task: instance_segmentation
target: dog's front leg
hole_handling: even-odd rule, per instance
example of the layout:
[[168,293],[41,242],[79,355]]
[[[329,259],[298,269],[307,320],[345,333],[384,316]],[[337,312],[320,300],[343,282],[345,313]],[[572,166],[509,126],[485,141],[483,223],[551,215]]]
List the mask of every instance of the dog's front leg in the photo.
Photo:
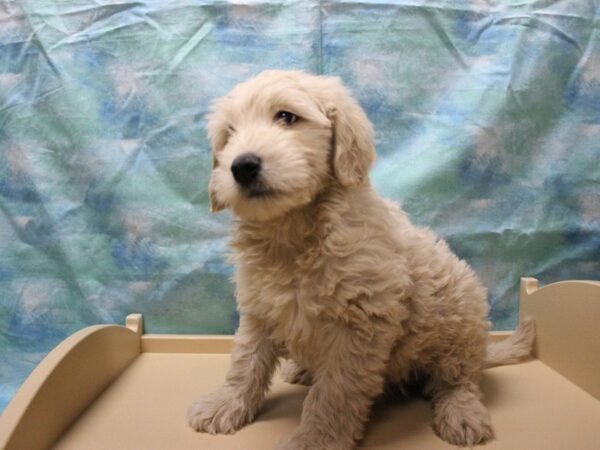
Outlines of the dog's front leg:
[[253,420],[263,401],[271,380],[277,359],[275,346],[267,337],[257,321],[250,317],[242,316],[240,320],[240,326],[234,338],[234,347],[231,359],[231,367],[227,375],[224,385],[212,393],[200,398],[190,406],[187,416],[189,425],[197,431],[207,432],[212,434],[221,433],[233,433]]
[[319,344],[320,362],[314,373],[314,382],[304,402],[300,425],[291,436],[280,443],[278,450],[350,450],[361,437],[373,402],[382,392],[384,384],[384,377],[392,340],[381,335],[368,338],[360,335],[346,326],[339,325]]

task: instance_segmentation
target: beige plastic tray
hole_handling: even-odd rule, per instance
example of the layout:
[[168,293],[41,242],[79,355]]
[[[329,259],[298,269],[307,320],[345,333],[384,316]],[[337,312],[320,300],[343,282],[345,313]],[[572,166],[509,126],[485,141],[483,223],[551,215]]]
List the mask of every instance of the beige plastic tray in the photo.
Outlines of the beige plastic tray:
[[[142,333],[142,316],[128,315],[126,326],[100,325],[84,329],[65,340],[44,359],[25,382],[0,418],[0,450],[31,450],[49,448],[87,450],[215,449],[262,450],[271,448],[297,425],[307,388],[276,381],[257,420],[234,435],[216,436],[195,433],[185,425],[186,408],[198,395],[209,392],[222,382],[228,367],[232,339],[228,336],[155,335]],[[490,410],[497,437],[486,449],[535,450],[599,450],[600,443],[600,283],[588,281],[561,282],[538,289],[537,280],[525,277],[521,282],[521,315],[533,315],[537,328],[537,359],[521,364],[487,370],[483,378],[484,401]],[[454,448],[435,436],[430,427],[432,415],[429,405],[420,398],[407,401],[377,405],[360,449],[447,449]],[[493,333],[493,339],[501,339],[509,333]]]

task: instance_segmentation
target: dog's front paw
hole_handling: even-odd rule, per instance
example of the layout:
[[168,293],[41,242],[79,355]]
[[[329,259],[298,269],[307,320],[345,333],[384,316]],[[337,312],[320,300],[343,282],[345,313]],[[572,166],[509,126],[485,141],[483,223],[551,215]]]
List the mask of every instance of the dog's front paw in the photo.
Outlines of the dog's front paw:
[[300,429],[279,443],[276,450],[352,450],[354,446],[350,441],[342,439],[344,436],[340,436],[337,440],[328,435],[322,434],[315,430],[302,430]]
[[276,449],[277,450],[315,450],[322,448],[317,446],[315,442],[309,443],[307,439],[293,435],[280,442]]
[[206,432],[212,434],[232,434],[253,420],[256,411],[247,404],[242,397],[236,396],[232,390],[225,388],[220,389],[206,396],[199,399],[190,406],[187,413],[187,418],[189,426],[195,430],[201,432]]

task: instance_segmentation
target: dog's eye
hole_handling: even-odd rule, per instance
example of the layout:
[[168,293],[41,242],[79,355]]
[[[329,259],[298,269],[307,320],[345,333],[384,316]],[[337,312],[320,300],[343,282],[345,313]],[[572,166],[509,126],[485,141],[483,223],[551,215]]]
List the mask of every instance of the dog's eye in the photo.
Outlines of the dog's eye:
[[235,129],[233,126],[229,125],[227,128],[227,134],[231,136],[232,135],[234,134],[236,130]]
[[288,125],[292,125],[293,124],[298,120],[298,116],[290,112],[286,111],[280,111],[276,113],[275,118],[276,121],[281,121]]

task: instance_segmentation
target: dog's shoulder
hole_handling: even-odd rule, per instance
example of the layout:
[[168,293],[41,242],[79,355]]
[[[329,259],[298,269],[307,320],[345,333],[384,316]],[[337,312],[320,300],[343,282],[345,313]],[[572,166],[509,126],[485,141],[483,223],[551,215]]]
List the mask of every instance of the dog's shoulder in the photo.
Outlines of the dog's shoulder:
[[[393,230],[403,226],[391,212],[389,205],[373,192],[357,192],[334,196],[308,219],[296,218],[291,224],[281,224],[278,230],[266,230],[243,226],[236,228],[233,238],[236,264],[236,278],[238,303],[241,309],[250,310],[273,322],[283,323],[288,318],[296,321],[299,315],[313,321],[319,319],[338,320],[356,328],[367,334],[371,332],[371,319],[397,320],[404,317],[402,299],[408,297],[411,284],[407,263]],[[289,237],[297,232],[296,242]],[[394,214],[403,215],[398,208]]]

